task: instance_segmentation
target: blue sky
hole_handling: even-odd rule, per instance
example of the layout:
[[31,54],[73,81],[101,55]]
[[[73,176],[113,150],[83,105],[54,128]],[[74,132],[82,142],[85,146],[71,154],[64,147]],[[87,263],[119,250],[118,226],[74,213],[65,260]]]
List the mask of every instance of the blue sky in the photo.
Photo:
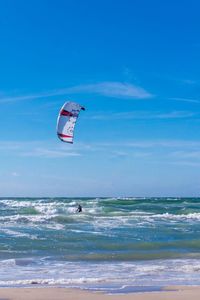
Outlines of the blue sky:
[[[162,1],[126,0],[120,1],[108,0],[95,1],[89,0],[27,1],[1,0],[0,5],[0,73],[0,196],[149,196],[200,196],[200,76],[200,38],[199,1]],[[60,142],[56,135],[56,119],[61,106],[68,100],[73,100],[86,107],[86,111],[82,111],[76,127],[74,145]]]

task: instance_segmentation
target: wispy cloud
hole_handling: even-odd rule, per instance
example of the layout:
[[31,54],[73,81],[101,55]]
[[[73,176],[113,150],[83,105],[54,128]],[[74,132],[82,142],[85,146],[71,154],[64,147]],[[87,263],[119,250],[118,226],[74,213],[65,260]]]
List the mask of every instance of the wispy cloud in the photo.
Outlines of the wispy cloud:
[[81,155],[80,151],[76,148],[77,149],[73,149],[70,147],[66,147],[70,145],[65,144],[65,148],[62,144],[58,146],[53,145],[51,142],[47,141],[30,141],[32,142],[26,141],[22,142],[10,141],[1,141],[0,144],[0,151],[1,155],[5,155],[7,156],[11,154],[16,156],[25,157],[34,157],[51,158],[74,157],[81,156]]
[[80,156],[81,154],[77,152],[73,151],[59,150],[54,149],[36,148],[37,149],[33,149],[33,150],[21,153],[21,156],[34,157],[54,158],[70,157],[75,156]]
[[[149,139],[140,140],[140,139],[124,139],[113,142],[85,143],[77,143],[72,146],[64,143],[60,143],[58,144],[51,140],[41,141],[34,141],[30,142],[26,141],[22,142],[9,141],[6,142],[0,141],[0,154],[2,158],[7,157],[19,157],[25,161],[28,160],[33,159],[38,162],[42,160],[56,159],[61,160],[68,157],[72,161],[76,161],[80,158],[91,157],[98,159],[105,158],[128,161],[129,160],[137,161],[144,160],[148,163],[165,163],[181,165],[195,166],[200,163],[200,141],[191,140]],[[13,178],[18,178],[19,174],[13,170],[10,174]]]
[[181,79],[182,83],[189,85],[193,85],[198,83],[199,82],[194,80],[188,79],[182,79],[182,81]]
[[35,99],[44,98],[61,95],[67,95],[80,93],[93,94],[97,94],[109,97],[123,98],[138,99],[144,99],[149,98],[154,96],[143,88],[129,83],[117,82],[102,82],[100,83],[89,84],[83,85],[79,85],[62,89],[57,89],[39,93],[25,95],[9,96],[0,96],[0,103],[6,103],[18,101],[34,100]]
[[108,113],[100,114],[92,116],[91,117],[92,119],[99,120],[108,120],[135,119],[169,119],[186,118],[190,118],[195,116],[199,114],[195,112],[183,111],[174,111],[163,113],[163,112],[143,111],[131,111],[133,112],[128,112],[116,113],[112,112]]
[[[164,119],[171,119],[184,118],[188,118],[198,115],[198,113],[186,111],[171,111],[173,112],[164,113],[160,113],[156,115],[155,114],[155,118]],[[154,116],[153,117],[154,119]]]
[[200,100],[197,99],[185,98],[171,97],[173,98],[168,98],[169,100],[173,100],[183,102],[196,103],[200,104]]
[[173,156],[177,158],[184,159],[182,158],[186,159],[184,158],[196,159],[200,159],[200,151],[176,151],[172,153]]
[[61,90],[53,90],[51,91],[38,93],[25,95],[11,96],[1,96],[0,99],[0,103],[5,103],[21,101],[25,101],[37,99],[42,98],[52,97],[52,96],[68,94],[66,93],[68,92],[63,89],[59,89]]
[[[199,149],[200,147],[200,143],[199,141],[187,140],[171,140],[165,139],[167,140],[126,140],[120,141],[120,140],[116,143],[103,143],[99,144],[99,146],[104,147],[117,147],[120,145],[122,145],[124,147],[143,148],[152,148],[156,149],[161,148],[182,148],[180,149],[187,148],[187,149],[190,148]],[[98,146],[98,144],[95,145]]]
[[109,97],[126,98],[143,99],[153,97],[153,95],[148,92],[144,89],[140,87],[136,86],[132,84],[119,82],[101,82],[103,83],[90,84],[86,85],[82,85],[70,88],[69,90],[74,93],[79,92],[93,93],[103,95]]
[[130,159],[130,156],[137,158],[143,158],[151,156],[152,154],[151,152],[134,151],[133,153],[133,150],[130,154],[130,152],[120,151],[112,151],[112,155],[116,157],[129,157]]

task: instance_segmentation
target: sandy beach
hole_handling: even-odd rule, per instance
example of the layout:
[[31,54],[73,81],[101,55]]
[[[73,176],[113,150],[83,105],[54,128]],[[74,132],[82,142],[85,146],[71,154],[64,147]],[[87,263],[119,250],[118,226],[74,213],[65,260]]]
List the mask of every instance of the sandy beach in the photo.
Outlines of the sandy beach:
[[121,299],[126,300],[132,299],[133,300],[174,300],[188,300],[190,299],[195,300],[199,300],[200,294],[200,287],[172,286],[174,287],[166,287],[165,291],[159,292],[131,293],[127,294],[114,294],[110,295],[98,292],[90,292],[77,289],[55,288],[0,288],[0,300],[62,300],[66,299],[71,300],[110,300],[114,299],[121,300]]

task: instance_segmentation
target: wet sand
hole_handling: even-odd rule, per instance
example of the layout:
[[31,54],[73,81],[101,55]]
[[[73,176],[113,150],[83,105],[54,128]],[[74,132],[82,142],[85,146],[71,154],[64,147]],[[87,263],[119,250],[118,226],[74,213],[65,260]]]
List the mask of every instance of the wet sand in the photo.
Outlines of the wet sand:
[[164,291],[156,292],[131,293],[125,294],[108,294],[100,292],[93,292],[82,290],[77,289],[55,288],[0,288],[0,300],[127,300],[165,300],[200,300],[200,287],[170,286],[172,287],[166,287]]

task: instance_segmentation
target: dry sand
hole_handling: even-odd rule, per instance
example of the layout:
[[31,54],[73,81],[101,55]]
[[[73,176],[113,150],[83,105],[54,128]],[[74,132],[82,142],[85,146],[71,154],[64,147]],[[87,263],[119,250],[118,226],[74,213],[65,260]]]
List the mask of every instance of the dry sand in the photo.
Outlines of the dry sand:
[[164,300],[200,300],[200,287],[175,287],[170,287],[165,289],[167,290],[160,292],[149,292],[141,293],[121,294],[115,295],[117,294],[109,295],[104,293],[83,291],[78,289],[54,288],[0,288],[0,300],[127,300]]

